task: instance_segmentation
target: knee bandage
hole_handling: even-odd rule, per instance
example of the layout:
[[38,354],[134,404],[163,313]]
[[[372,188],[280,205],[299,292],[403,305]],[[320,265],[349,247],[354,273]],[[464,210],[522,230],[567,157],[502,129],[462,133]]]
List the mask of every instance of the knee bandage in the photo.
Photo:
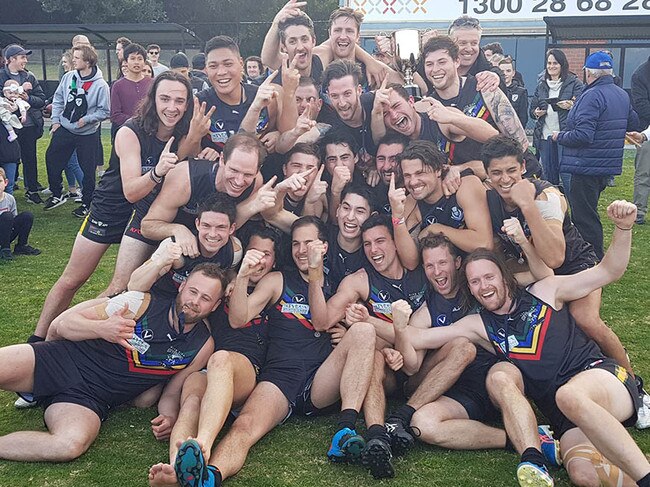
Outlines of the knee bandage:
[[564,455],[564,464],[567,471],[571,462],[577,460],[581,460],[589,462],[592,464],[599,478],[601,487],[622,487],[624,480],[624,474],[618,467],[612,464],[604,457],[591,445],[581,444],[570,448]]

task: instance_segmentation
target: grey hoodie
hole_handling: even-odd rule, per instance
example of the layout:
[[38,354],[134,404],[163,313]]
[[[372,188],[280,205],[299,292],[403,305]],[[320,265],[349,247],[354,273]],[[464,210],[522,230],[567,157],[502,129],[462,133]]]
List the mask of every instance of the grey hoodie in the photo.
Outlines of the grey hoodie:
[[[89,135],[97,131],[101,122],[109,118],[110,114],[110,88],[103,78],[101,70],[97,68],[96,72],[90,79],[80,80],[81,76],[77,70],[72,70],[66,73],[61,80],[55,92],[52,103],[52,124],[57,123],[72,133],[78,135]],[[78,129],[76,119],[69,114],[64,113],[67,103],[75,103],[75,90],[78,97],[84,94],[87,105],[86,113],[82,117],[86,125]],[[89,89],[83,90],[84,84]],[[93,83],[88,87],[89,82]],[[70,118],[76,121],[71,121]]]

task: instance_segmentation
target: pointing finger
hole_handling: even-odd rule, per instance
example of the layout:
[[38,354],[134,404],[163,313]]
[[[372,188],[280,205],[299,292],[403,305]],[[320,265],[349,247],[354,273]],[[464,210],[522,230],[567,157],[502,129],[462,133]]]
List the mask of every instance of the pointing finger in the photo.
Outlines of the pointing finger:
[[173,137],[172,135],[165,145],[164,150],[163,148],[163,153],[170,153],[171,151],[171,147],[173,143],[174,139],[174,135]]
[[271,179],[260,188],[260,190],[264,189],[268,189],[272,188],[275,183],[277,179],[277,177],[275,174]]
[[266,86],[270,85],[277,75],[279,71],[280,70],[276,70],[271,73],[262,84],[261,86]]
[[389,191],[395,191],[396,187],[395,186],[395,174],[393,173],[391,173],[391,177],[389,185]]

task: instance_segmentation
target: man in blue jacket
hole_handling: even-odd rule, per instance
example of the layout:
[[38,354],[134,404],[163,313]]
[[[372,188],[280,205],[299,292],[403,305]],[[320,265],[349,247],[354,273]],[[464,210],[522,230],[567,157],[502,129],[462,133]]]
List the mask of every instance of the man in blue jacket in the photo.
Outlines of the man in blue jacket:
[[561,162],[561,172],[572,173],[572,182],[568,196],[573,216],[574,223],[585,240],[592,244],[598,258],[603,259],[603,232],[597,208],[599,198],[610,176],[621,174],[625,132],[636,129],[639,123],[638,117],[631,106],[629,97],[624,90],[615,85],[613,74],[613,61],[608,54],[600,51],[592,54],[587,58],[584,68],[587,85],[567,116],[567,130],[553,134],[553,139],[565,147]]

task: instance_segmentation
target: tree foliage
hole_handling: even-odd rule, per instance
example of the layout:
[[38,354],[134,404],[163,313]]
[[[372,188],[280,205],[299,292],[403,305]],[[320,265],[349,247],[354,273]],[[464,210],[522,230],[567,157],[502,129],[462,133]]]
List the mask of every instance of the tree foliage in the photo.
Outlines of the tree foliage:
[[70,17],[68,22],[73,23],[143,22],[162,21],[166,20],[162,2],[158,0],[100,0],[93,1],[77,0],[39,0],[44,11],[51,13],[63,13]]

